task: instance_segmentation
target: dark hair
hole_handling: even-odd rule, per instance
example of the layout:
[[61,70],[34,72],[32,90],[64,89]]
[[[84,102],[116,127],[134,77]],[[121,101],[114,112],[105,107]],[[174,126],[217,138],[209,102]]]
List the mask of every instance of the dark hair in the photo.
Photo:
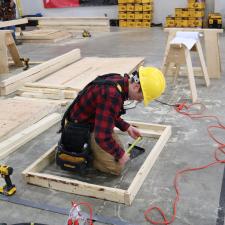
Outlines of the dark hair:
[[139,73],[138,71],[134,71],[133,73],[132,71],[131,83],[136,83],[140,84]]

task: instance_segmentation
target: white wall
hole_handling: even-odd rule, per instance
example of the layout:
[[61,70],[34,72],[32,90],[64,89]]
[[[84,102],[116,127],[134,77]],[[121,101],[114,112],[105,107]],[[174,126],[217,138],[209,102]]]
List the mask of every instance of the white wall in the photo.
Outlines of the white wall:
[[225,27],[225,0],[215,0],[215,12],[220,12],[222,14],[223,20],[223,27]]
[[43,5],[43,0],[21,0],[22,9],[24,15],[32,14],[41,13],[45,16],[59,17],[63,16],[70,17],[68,16],[86,17],[90,17],[94,16],[98,17],[104,16],[105,12],[107,14],[109,18],[117,18],[117,6],[105,6],[81,7],[65,8],[61,8],[45,9]]
[[[118,11],[117,6],[109,6],[77,7],[71,8],[49,9],[45,9],[43,6],[43,0],[21,0],[22,7],[24,15],[31,14],[41,13],[45,16],[72,16],[83,17],[100,16],[98,17],[104,16],[105,12],[109,18],[118,18]],[[183,7],[187,7],[187,0],[154,0],[154,18],[153,23],[164,23],[166,16],[170,15],[174,15],[175,11],[175,8]],[[206,0],[207,7],[206,12],[213,11],[214,9],[214,1],[215,1],[218,8],[225,13],[225,0],[212,0]]]

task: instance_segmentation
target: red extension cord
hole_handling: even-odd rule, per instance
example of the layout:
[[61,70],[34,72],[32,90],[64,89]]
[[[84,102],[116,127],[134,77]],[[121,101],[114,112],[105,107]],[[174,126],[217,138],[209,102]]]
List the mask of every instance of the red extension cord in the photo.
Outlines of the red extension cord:
[[[215,125],[211,125],[207,127],[208,133],[210,138],[214,140],[218,145],[217,149],[215,151],[214,155],[215,161],[212,162],[206,165],[194,168],[188,168],[180,170],[177,172],[173,182],[176,193],[176,196],[173,202],[173,214],[171,219],[170,220],[166,218],[165,213],[158,207],[154,206],[147,209],[144,213],[144,215],[147,221],[155,225],[167,225],[173,223],[175,219],[177,210],[177,204],[179,200],[179,194],[180,196],[178,185],[178,180],[181,175],[187,172],[201,170],[212,166],[216,164],[223,163],[225,163],[225,160],[219,159],[218,154],[218,152],[225,154],[225,144],[220,141],[213,135],[212,130],[213,129],[219,129],[225,131],[225,127],[220,121],[218,117],[213,115],[203,115],[204,110],[205,112],[206,107],[201,103],[196,103],[188,105],[184,102],[185,103],[177,104],[175,105],[175,109],[178,113],[188,117],[191,119],[201,119],[203,118],[212,119],[216,120],[217,124]],[[153,209],[154,210],[158,211],[161,216],[163,220],[161,221],[157,221],[152,219],[149,214],[152,213]],[[200,108],[199,112],[193,113],[192,114],[191,110],[193,106],[200,106]]]

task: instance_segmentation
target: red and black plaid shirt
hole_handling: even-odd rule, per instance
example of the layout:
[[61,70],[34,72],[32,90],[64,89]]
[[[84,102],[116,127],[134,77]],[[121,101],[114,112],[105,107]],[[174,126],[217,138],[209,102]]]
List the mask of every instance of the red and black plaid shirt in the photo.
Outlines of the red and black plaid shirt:
[[71,119],[80,123],[90,123],[92,128],[95,134],[95,139],[99,146],[104,150],[114,156],[118,159],[124,155],[124,151],[116,141],[112,137],[113,128],[116,127],[123,131],[126,131],[130,125],[121,118],[120,117],[120,111],[125,101],[128,97],[128,76],[123,77],[119,75],[113,75],[105,79],[124,85],[120,85],[122,88],[122,95],[118,90],[116,86],[110,85],[91,85],[86,92],[82,95],[77,103],[73,107],[70,114]]

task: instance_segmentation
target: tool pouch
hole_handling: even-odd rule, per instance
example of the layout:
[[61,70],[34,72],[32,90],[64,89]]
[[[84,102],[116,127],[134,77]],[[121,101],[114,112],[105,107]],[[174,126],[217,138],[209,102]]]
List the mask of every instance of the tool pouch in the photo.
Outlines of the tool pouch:
[[90,126],[87,124],[82,124],[71,122],[67,122],[67,123],[62,131],[62,133],[60,143],[62,144],[66,151],[70,152],[81,153],[86,150],[89,149],[90,143]]

